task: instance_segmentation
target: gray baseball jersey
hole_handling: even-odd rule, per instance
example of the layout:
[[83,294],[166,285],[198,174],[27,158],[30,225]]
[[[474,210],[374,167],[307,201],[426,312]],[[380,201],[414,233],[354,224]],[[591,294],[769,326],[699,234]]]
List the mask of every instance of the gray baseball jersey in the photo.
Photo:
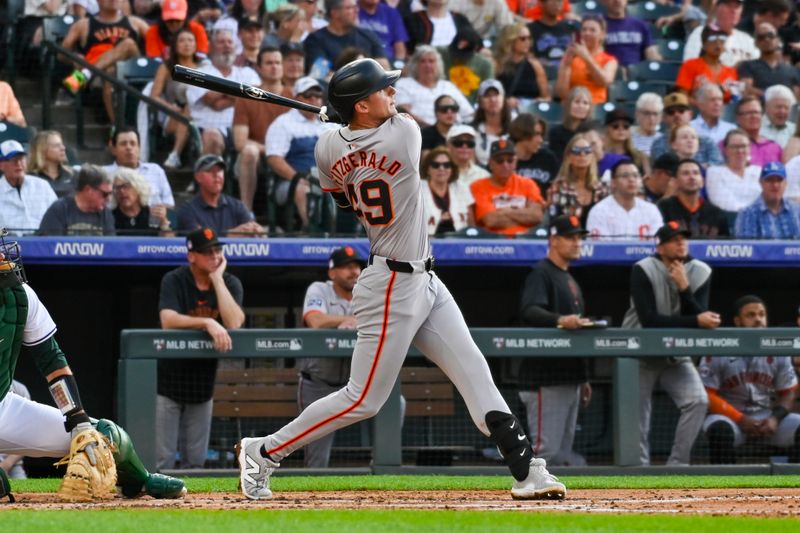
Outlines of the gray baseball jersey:
[[378,128],[352,131],[347,127],[323,133],[317,143],[316,156],[322,189],[328,192],[340,191],[346,193],[366,231],[373,254],[392,259],[406,261],[422,260],[430,257],[430,252],[419,172],[421,136],[418,124],[409,115],[399,114],[388,119]]
[[[306,293],[303,311],[304,320],[308,315],[319,312],[332,315],[343,316],[353,316],[351,301],[341,297],[336,293],[332,281],[325,282],[313,282],[308,288]],[[340,384],[345,383],[349,374],[349,361],[337,358],[299,358],[297,365],[298,369],[326,382]]]
[[705,357],[700,361],[699,370],[704,386],[717,390],[722,398],[742,413],[750,415],[771,410],[773,406],[772,398],[774,393],[788,390],[794,388],[798,382],[790,357],[758,356],[760,357]]
[[279,461],[295,450],[350,424],[375,415],[389,396],[409,349],[412,344],[443,370],[461,393],[472,419],[482,433],[490,435],[485,416],[492,411],[511,412],[492,380],[487,362],[472,339],[461,312],[446,287],[430,268],[430,251],[418,169],[422,133],[416,123],[406,115],[393,115],[375,129],[351,131],[348,127],[322,134],[317,145],[316,154],[322,187],[329,192],[344,192],[361,217],[374,255],[368,267],[363,270],[353,291],[352,309],[357,322],[358,335],[352,358],[349,380],[345,387],[311,404],[293,421],[264,439],[264,447],[273,460]]

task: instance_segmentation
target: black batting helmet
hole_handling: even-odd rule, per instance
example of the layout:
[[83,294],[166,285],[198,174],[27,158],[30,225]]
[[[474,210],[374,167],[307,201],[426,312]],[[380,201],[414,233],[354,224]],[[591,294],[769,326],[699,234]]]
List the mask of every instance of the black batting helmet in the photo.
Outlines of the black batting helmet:
[[378,62],[370,58],[365,58],[350,62],[335,72],[329,84],[328,91],[328,101],[346,123],[351,121],[353,113],[353,107],[357,102],[366,98],[373,93],[381,90],[395,83],[401,76],[401,70],[385,71]]

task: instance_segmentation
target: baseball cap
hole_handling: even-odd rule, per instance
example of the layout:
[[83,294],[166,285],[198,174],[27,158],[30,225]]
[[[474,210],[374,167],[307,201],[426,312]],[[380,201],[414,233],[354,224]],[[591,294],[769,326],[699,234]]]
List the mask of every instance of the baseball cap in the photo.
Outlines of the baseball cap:
[[360,257],[355,249],[349,246],[338,248],[331,253],[328,264],[329,268],[337,268],[354,262],[359,263],[363,268],[364,264],[364,260]]
[[787,178],[785,166],[779,162],[770,162],[763,167],[761,172],[760,179],[762,180],[768,177],[773,176],[777,176],[784,180]]
[[566,236],[578,234],[583,235],[587,235],[589,232],[582,228],[579,220],[577,216],[560,215],[551,220],[549,227],[549,234],[552,236]]
[[283,56],[293,53],[299,54],[305,56],[305,52],[304,48],[302,44],[297,42],[287,42],[280,46],[280,51]]
[[633,120],[627,113],[624,109],[618,108],[611,111],[606,114],[604,123],[607,125],[614,124],[612,123],[623,121],[629,124],[633,124]]
[[473,137],[477,136],[476,132],[474,128],[468,125],[461,124],[457,124],[452,126],[448,131],[446,138],[448,141],[459,136],[464,135],[470,135]]
[[494,89],[499,92],[500,96],[504,96],[504,90],[503,86],[499,80],[495,79],[486,79],[479,85],[478,92],[478,96],[483,97],[489,89]]
[[186,242],[187,250],[191,252],[201,252],[213,247],[221,246],[216,234],[209,226],[193,231],[187,235]]
[[662,170],[666,172],[671,176],[675,176],[681,159],[673,152],[666,152],[658,157],[654,162],[652,168],[654,170]]
[[0,160],[5,160],[13,157],[20,154],[25,154],[27,153],[23,146],[19,142],[15,140],[6,140],[0,144]]
[[321,92],[322,92],[322,88],[317,80],[309,76],[305,76],[298,79],[295,83],[293,89],[294,96],[298,96],[303,94],[310,90],[315,88]]
[[668,242],[677,236],[682,235],[685,237],[690,237],[691,233],[682,222],[672,220],[665,223],[655,234],[658,245]]
[[490,159],[498,155],[509,154],[515,155],[515,148],[514,144],[511,140],[505,139],[501,139],[492,143],[490,149]]
[[238,25],[238,29],[240,30],[252,28],[257,28],[262,29],[262,24],[258,20],[248,17],[244,17],[239,20]]
[[689,108],[689,102],[688,98],[685,94],[678,92],[674,92],[664,96],[663,101],[664,108],[667,109],[671,107],[682,107]]
[[161,5],[161,9],[162,13],[161,17],[163,21],[176,20],[186,20],[188,9],[187,0],[165,0]]
[[203,171],[208,170],[218,165],[225,169],[226,165],[224,160],[221,156],[214,154],[205,154],[200,157],[196,162],[194,168],[194,172],[199,172]]

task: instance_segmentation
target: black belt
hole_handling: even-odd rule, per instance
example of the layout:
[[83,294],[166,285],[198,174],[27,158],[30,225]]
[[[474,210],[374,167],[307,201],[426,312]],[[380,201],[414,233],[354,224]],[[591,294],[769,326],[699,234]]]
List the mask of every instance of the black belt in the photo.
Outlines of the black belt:
[[[388,268],[393,271],[404,273],[414,273],[414,268],[411,263],[407,262],[393,260],[387,258],[385,261]],[[431,255],[424,263],[426,272],[432,271],[434,264],[434,260]],[[368,264],[373,265],[374,254],[370,254]]]

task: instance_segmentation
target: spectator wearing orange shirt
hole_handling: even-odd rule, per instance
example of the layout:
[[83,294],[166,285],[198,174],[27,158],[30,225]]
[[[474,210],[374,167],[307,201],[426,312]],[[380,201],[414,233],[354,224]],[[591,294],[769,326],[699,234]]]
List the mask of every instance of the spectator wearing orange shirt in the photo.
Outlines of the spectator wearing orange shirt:
[[717,27],[707,26],[702,31],[701,35],[702,47],[700,57],[687,60],[681,66],[675,84],[680,91],[688,95],[692,94],[706,84],[712,84],[722,86],[724,93],[724,99],[726,103],[731,99],[731,90],[738,90],[738,74],[736,69],[723,65],[720,58],[725,50],[725,44],[729,36]]
[[474,219],[479,226],[491,232],[508,235],[524,233],[538,224],[543,218],[543,200],[539,189],[534,181],[516,174],[516,159],[514,143],[509,140],[502,139],[492,143],[490,150],[489,168],[491,176],[473,182],[470,188],[475,201],[474,208]]
[[614,80],[619,65],[617,59],[604,51],[603,46],[606,35],[606,22],[601,16],[593,15],[588,15],[583,18],[577,39],[570,44],[561,60],[555,90],[556,94],[562,99],[566,99],[570,89],[576,86],[585,86],[590,92],[594,104],[607,102],[608,96],[608,88]]
[[[534,21],[539,20],[542,16],[542,0],[505,0],[511,12],[524,18]],[[571,6],[569,0],[563,0],[561,5],[560,16],[562,19],[571,13]]]
[[187,20],[188,5],[186,0],[163,0],[161,20],[149,27],[145,37],[145,52],[148,57],[155,58],[160,58],[165,61],[169,59],[171,46],[178,31],[185,27],[189,28],[195,36],[197,43],[197,51],[203,54],[208,54],[209,44],[208,37],[203,26],[198,22]]
[[21,127],[26,127],[27,125],[19,103],[14,94],[12,87],[6,82],[0,81],[0,122],[5,121],[15,124]]

